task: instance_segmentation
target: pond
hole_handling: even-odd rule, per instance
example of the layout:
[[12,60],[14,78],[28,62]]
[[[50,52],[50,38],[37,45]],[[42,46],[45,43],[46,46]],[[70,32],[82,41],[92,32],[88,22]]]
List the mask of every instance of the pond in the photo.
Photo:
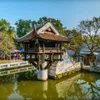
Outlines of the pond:
[[7,82],[1,82],[0,85],[0,100],[74,100],[80,100],[99,99],[100,97],[100,76],[99,74],[91,73],[86,73],[81,72],[81,73],[74,74],[74,75],[70,77],[66,77],[62,79],[56,80],[50,79],[47,81],[39,81],[35,79],[31,80],[25,80],[21,79],[21,80],[17,78],[16,80],[16,78],[11,81]]

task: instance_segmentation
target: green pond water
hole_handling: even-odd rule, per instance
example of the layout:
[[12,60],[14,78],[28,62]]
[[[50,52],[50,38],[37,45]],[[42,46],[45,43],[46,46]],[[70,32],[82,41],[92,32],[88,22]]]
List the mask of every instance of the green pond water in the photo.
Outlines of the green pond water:
[[73,76],[69,77],[65,77],[62,79],[56,80],[50,79],[47,81],[39,81],[35,79],[29,80],[19,78],[22,76],[15,77],[14,79],[13,79],[9,81],[3,81],[4,78],[0,79],[2,80],[0,83],[0,100],[93,100],[97,99],[96,100],[100,98],[100,74],[97,74],[93,73],[93,74],[84,72],[86,73],[80,72],[82,73],[73,74]]

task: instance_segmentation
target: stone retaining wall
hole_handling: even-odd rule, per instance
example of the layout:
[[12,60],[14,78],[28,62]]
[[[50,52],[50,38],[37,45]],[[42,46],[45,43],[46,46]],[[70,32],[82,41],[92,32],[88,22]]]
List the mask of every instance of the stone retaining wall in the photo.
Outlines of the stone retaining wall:
[[63,61],[58,61],[53,63],[52,66],[51,65],[48,71],[49,76],[55,78],[55,79],[60,78],[64,76],[65,76],[75,73],[75,72],[80,70],[81,69],[80,62],[77,62],[77,63],[73,60],[72,60],[71,56],[70,58],[66,52],[63,56]]

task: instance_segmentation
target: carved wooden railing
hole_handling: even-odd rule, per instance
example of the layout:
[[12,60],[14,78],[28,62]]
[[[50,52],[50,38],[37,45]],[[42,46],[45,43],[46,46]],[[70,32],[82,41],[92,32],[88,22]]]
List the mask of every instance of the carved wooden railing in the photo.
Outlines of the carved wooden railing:
[[27,52],[27,53],[40,52],[46,52],[55,51],[53,52],[64,51],[59,49],[58,49],[54,47],[45,47],[45,49],[41,48],[38,49],[38,48],[33,49],[35,48],[29,48]]

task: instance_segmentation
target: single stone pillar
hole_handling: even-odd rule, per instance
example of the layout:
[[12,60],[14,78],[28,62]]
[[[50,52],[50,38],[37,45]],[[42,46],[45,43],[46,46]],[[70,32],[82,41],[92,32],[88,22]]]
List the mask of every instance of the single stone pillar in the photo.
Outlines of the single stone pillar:
[[40,80],[47,80],[48,78],[48,69],[37,69],[37,79]]

